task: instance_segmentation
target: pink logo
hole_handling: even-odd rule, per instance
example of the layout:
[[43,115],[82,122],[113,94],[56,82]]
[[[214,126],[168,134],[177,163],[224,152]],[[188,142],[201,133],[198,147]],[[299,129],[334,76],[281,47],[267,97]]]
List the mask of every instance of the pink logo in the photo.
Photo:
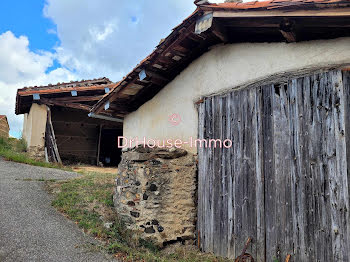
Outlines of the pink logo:
[[176,126],[180,124],[181,122],[181,118],[179,114],[173,113],[175,114],[170,115],[169,117],[169,121],[171,125]]

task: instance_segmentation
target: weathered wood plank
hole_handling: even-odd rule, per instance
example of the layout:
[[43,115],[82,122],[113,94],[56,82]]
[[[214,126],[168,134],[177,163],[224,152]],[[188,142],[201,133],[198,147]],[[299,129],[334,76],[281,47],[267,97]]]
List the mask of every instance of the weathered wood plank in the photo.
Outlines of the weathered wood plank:
[[276,255],[276,250],[274,250],[275,244],[277,242],[274,228],[277,222],[276,220],[278,219],[275,215],[275,206],[276,192],[274,180],[275,180],[274,164],[273,143],[274,132],[273,125],[272,108],[273,104],[272,97],[274,90],[273,84],[262,88],[263,104],[262,114],[263,120],[263,127],[262,125],[263,133],[263,150],[265,185],[265,220],[266,234],[265,238],[266,244],[266,259],[271,260]]
[[[344,186],[347,186],[348,202],[347,204],[349,205],[350,188],[350,135],[349,137],[350,131],[350,71],[344,71],[343,73],[344,103],[344,111],[345,125],[345,129],[346,151],[346,156],[347,168],[346,166],[347,174],[347,181],[348,183]],[[346,217],[347,221],[347,232],[348,240],[347,238],[348,244],[347,249],[349,253],[350,251],[350,223],[349,225],[350,217],[350,212],[348,211],[345,217]],[[346,188],[343,189],[346,190]]]
[[337,170],[331,180],[334,184],[334,188],[336,200],[334,204],[335,212],[335,226],[332,233],[335,236],[336,250],[334,257],[337,261],[349,261],[350,257],[348,253],[348,243],[350,236],[348,235],[347,214],[349,207],[348,181],[347,176],[346,150],[345,131],[345,117],[344,92],[341,71],[330,72],[330,82],[334,93],[333,108],[334,129],[335,135],[335,146],[336,166]]
[[[305,176],[301,174],[307,173],[301,169],[305,168],[301,162],[308,159],[308,152],[305,154],[303,150],[307,148],[299,146],[305,141],[307,144],[308,140],[304,137],[308,137],[308,127],[303,125],[304,121],[300,117],[302,114],[307,123],[308,114],[304,114],[304,107],[309,105],[307,99],[304,104],[304,97],[309,97],[307,96],[301,95],[309,91],[309,88],[303,90],[303,80],[299,79],[297,80],[293,80],[288,83],[288,90],[290,98],[289,108],[290,114],[290,119],[291,147],[291,156],[292,160],[291,173],[291,203],[293,218],[293,252],[290,254],[302,261],[306,261],[307,257],[305,247],[304,232],[306,231],[304,219],[305,207],[304,208],[305,189]],[[310,82],[306,80],[306,85]]]
[[[227,220],[228,225],[227,226],[228,230],[227,241],[227,256],[232,259],[235,258],[234,253],[234,237],[233,232],[234,222],[233,207],[234,209],[233,203],[234,199],[233,198],[233,163],[232,161],[234,157],[233,147],[231,147],[226,150],[226,155],[227,189]],[[233,113],[234,113],[232,105],[232,94],[228,94],[226,102],[227,110],[226,112],[227,116],[226,121],[227,121],[226,125],[226,129],[227,139],[233,140],[232,134],[233,122]]]
[[289,100],[286,93],[287,85],[275,85],[273,95],[273,129],[274,135],[273,151],[274,157],[274,181],[270,181],[274,184],[275,193],[276,198],[268,201],[274,206],[273,215],[277,218],[273,230],[270,234],[274,234],[276,242],[269,248],[275,251],[274,257],[279,260],[283,260],[286,256],[292,252],[292,218],[293,218],[291,210],[291,184],[290,180],[291,160],[291,151],[290,138],[289,121],[290,117],[288,107]]
[[349,119],[350,103],[350,74],[334,70],[291,80],[287,83],[237,90],[225,95],[206,98],[200,106],[199,113],[200,122],[199,137],[209,139],[231,139],[233,143],[229,150],[222,148],[199,148],[199,179],[198,226],[201,250],[233,258],[239,256],[248,237],[254,239],[247,251],[258,261],[284,260],[287,255],[291,254],[294,261],[349,261],[350,239],[349,190],[349,167],[350,123]]
[[265,192],[264,188],[265,180],[263,169],[263,144],[262,121],[262,117],[261,113],[262,109],[262,88],[257,88],[254,90],[255,96],[255,110],[254,115],[255,139],[255,154],[256,176],[256,239],[253,240],[253,243],[256,243],[256,262],[265,261]]

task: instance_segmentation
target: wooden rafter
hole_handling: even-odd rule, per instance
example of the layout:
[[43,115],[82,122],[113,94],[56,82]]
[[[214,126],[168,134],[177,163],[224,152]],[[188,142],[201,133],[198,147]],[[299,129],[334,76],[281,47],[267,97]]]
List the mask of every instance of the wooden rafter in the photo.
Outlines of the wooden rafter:
[[50,98],[50,100],[58,102],[65,102],[70,103],[81,102],[98,101],[102,98],[103,98],[103,95],[98,95],[100,96],[86,96],[70,97],[54,98]]
[[92,107],[84,104],[76,103],[68,103],[55,101],[51,99],[41,98],[40,101],[43,105],[44,104],[52,106],[54,105],[57,106],[65,107],[77,109],[87,111],[89,112],[90,111]]

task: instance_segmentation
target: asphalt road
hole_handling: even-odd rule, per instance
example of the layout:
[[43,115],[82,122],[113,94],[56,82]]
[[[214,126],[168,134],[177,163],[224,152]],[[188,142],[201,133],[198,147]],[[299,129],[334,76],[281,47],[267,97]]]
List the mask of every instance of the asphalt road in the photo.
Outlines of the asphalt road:
[[97,243],[94,239],[87,236],[73,223],[57,212],[51,205],[51,197],[45,190],[45,182],[38,181],[38,179],[66,179],[79,176],[75,173],[66,172],[59,170],[36,167],[15,163],[3,161],[0,157],[0,262],[11,261],[20,262],[43,261],[47,262],[52,261],[59,262],[67,261],[72,262],[79,261],[112,261],[106,255],[99,252],[94,249]]

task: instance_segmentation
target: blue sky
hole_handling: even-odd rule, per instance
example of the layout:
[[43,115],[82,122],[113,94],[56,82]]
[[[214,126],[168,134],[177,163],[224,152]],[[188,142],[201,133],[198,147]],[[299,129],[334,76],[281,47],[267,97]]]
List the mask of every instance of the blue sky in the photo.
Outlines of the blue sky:
[[0,34],[1,34],[7,31],[12,31],[17,36],[26,35],[30,41],[30,49],[34,51],[41,50],[53,51],[53,47],[59,44],[59,39],[56,34],[48,33],[51,31],[56,31],[56,25],[50,19],[43,17],[43,10],[45,2],[42,0],[33,0],[35,1],[21,0],[14,1],[8,0],[1,0],[0,5]]
[[73,80],[107,77],[114,81],[118,81],[125,75],[141,60],[151,52],[161,39],[167,36],[175,26],[196,9],[193,0],[35,0],[31,1],[25,0],[0,0],[0,114],[8,115],[12,136],[21,137],[23,117],[14,115],[16,90],[25,86],[44,85]]

